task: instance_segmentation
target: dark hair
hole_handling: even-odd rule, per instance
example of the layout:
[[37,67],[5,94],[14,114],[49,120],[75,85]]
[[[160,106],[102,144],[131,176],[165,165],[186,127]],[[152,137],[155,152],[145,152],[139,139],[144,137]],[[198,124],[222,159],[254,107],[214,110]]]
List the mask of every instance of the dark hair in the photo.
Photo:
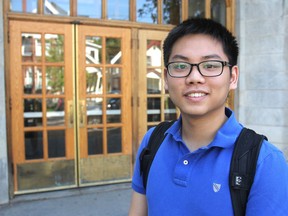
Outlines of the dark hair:
[[233,66],[237,64],[237,60],[239,51],[238,45],[235,37],[223,26],[219,23],[210,19],[202,18],[190,18],[180,24],[171,30],[164,42],[163,46],[163,50],[164,64],[167,65],[171,54],[172,48],[175,42],[179,39],[186,35],[193,34],[203,34],[208,35],[220,42],[222,44],[224,53],[226,54],[229,60],[229,63]]

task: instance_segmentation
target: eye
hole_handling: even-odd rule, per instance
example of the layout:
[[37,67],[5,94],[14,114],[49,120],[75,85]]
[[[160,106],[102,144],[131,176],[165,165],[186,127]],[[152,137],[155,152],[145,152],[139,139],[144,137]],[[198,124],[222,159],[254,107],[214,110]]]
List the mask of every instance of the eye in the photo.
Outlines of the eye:
[[221,67],[221,63],[219,62],[203,62],[201,66],[203,67],[201,68],[208,70],[219,69]]
[[190,67],[189,66],[189,65],[185,63],[173,63],[173,67],[172,65],[173,70],[185,70]]

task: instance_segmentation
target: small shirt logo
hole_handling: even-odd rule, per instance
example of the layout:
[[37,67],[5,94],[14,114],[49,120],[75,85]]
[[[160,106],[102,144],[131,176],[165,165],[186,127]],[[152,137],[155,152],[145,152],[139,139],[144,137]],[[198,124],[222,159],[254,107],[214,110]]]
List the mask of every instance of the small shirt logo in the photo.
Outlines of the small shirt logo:
[[215,193],[219,192],[221,188],[221,184],[213,183],[213,190]]

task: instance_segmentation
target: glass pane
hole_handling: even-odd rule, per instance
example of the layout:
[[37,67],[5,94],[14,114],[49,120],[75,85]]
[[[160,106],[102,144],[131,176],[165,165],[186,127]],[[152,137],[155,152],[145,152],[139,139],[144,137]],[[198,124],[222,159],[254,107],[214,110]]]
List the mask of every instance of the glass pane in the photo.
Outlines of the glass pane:
[[101,128],[89,128],[87,129],[88,131],[88,155],[99,154],[103,154],[103,129]]
[[106,75],[106,85],[107,89],[106,89],[108,94],[117,94],[121,93],[121,68],[107,68]]
[[40,99],[24,99],[24,126],[27,127],[31,127],[42,126],[42,100]]
[[147,40],[147,47],[146,54],[147,62],[147,66],[157,67],[161,66],[162,59],[161,42],[160,40]]
[[226,1],[224,0],[212,0],[211,3],[211,18],[216,21],[220,23],[225,26],[226,24]]
[[43,137],[42,132],[25,132],[25,158],[26,160],[35,159],[42,159],[43,157]]
[[106,38],[106,64],[120,64],[121,62],[121,55],[122,57],[121,48],[121,39],[119,38]]
[[163,0],[163,24],[171,24],[176,25],[180,23],[180,19],[181,13],[180,9],[181,7],[181,0]]
[[101,18],[102,0],[98,0],[80,1],[78,0],[77,3],[77,12],[78,16],[82,16],[92,18]]
[[52,66],[46,68],[46,90],[47,94],[58,95],[64,94],[64,67],[52,67]]
[[168,97],[166,98],[165,99],[164,104],[164,108],[165,120],[167,121],[176,120],[177,118],[176,108],[175,106],[169,97]]
[[35,66],[23,66],[22,68],[23,74],[24,92],[24,94],[42,94],[42,75],[41,68],[39,68]]
[[41,35],[39,34],[22,33],[22,43],[21,47],[22,61],[25,62],[41,62],[42,52],[41,39]]
[[101,64],[102,62],[102,39],[101,37],[91,36],[87,36],[86,39],[86,43],[85,41],[86,46],[85,50],[86,54],[86,64]]
[[48,157],[50,158],[65,157],[65,151],[66,153],[65,146],[65,131],[63,130],[57,130],[53,131],[49,131],[47,132],[48,140]]
[[161,119],[161,114],[160,110],[161,104],[161,99],[159,98],[148,98],[147,101],[147,118],[148,122],[160,121]]
[[106,110],[107,116],[107,123],[117,123],[121,122],[121,98],[108,98],[107,101],[107,112]]
[[38,3],[37,5],[38,0],[28,0],[24,1],[16,0],[10,0],[10,10],[15,12],[19,12],[34,13],[38,13],[37,7],[38,9]]
[[121,127],[116,127],[112,128],[107,128],[107,135],[108,153],[117,153],[122,152],[122,140]]
[[103,118],[102,110],[102,106],[103,98],[87,98],[86,101],[86,105],[87,115],[86,113],[87,119],[87,123],[88,125],[97,124],[101,124],[103,123],[102,116]]
[[46,62],[64,62],[64,37],[63,35],[55,34],[45,34],[45,56]]
[[65,122],[65,111],[64,113],[65,106],[65,102],[63,98],[48,98],[50,99],[46,99],[47,113],[47,125],[50,126],[64,126]]
[[137,10],[137,16],[136,20],[137,22],[141,22],[157,24],[157,17],[158,19],[157,12],[157,1],[145,0],[137,0],[137,6],[136,4]]
[[94,67],[86,67],[86,93],[89,94],[103,94],[102,76],[102,68]]
[[129,0],[120,0],[122,1],[116,0],[107,0],[108,7],[108,11],[107,13],[108,19],[117,20],[129,20]]
[[161,69],[162,60],[161,41],[157,40],[147,40],[147,48],[146,52],[147,64],[147,76],[146,74],[147,82],[147,93],[150,94],[159,94],[161,93],[162,83],[162,76],[161,78],[162,68]]
[[188,6],[189,4],[188,15],[190,17],[199,17],[204,18],[205,16],[205,1],[201,0],[189,0]]
[[159,69],[160,70],[154,69],[156,70],[148,70],[147,77],[147,93],[150,94],[160,94],[161,92],[162,83],[161,74],[161,70]]
[[56,15],[65,16],[69,16],[70,14],[70,0],[45,0],[44,9],[44,14]]

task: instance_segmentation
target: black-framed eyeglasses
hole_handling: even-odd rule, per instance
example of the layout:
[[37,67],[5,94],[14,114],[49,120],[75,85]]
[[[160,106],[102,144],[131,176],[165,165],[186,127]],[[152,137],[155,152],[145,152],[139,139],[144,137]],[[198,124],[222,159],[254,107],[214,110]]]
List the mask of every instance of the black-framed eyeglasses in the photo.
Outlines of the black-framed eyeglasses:
[[225,66],[231,67],[231,66],[228,62],[224,61],[214,60],[209,60],[207,61],[203,61],[197,64],[193,64],[186,62],[172,62],[168,63],[166,67],[168,71],[168,73],[171,77],[180,78],[187,77],[191,73],[193,66],[196,66],[200,74],[205,77],[213,77],[220,76],[223,72],[224,65]]

